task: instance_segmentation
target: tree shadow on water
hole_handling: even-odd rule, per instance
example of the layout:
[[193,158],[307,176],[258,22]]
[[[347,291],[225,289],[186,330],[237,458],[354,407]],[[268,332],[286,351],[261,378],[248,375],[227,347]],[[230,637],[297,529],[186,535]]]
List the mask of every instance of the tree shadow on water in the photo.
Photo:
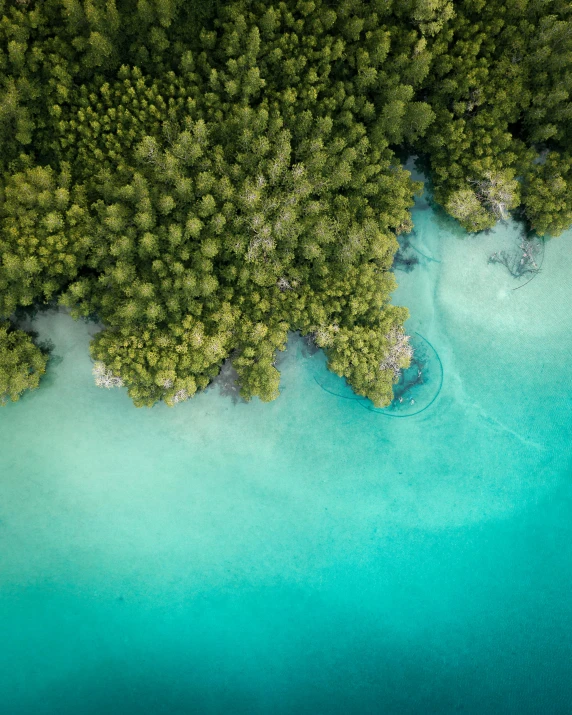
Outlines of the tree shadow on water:
[[240,396],[240,386],[238,383],[238,375],[229,358],[223,364],[219,373],[208,385],[207,390],[212,390],[218,388],[219,394],[223,397],[229,398],[233,404],[243,403],[247,402]]

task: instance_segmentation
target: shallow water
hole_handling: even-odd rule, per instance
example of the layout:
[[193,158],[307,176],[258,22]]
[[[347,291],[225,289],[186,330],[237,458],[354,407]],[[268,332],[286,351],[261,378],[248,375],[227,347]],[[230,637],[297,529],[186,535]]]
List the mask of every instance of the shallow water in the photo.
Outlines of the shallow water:
[[12,715],[124,713],[484,713],[569,713],[572,694],[572,487],[572,382],[568,372],[572,347],[572,232],[547,244],[541,273],[523,288],[500,266],[487,264],[487,255],[515,242],[521,227],[509,223],[484,236],[468,237],[422,202],[414,213],[416,233],[410,238],[421,260],[411,273],[400,272],[395,301],[410,307],[409,331],[432,346],[423,383],[412,388],[395,408],[375,412],[325,369],[322,353],[310,355],[301,339],[293,337],[282,361],[282,396],[271,405],[236,403],[217,387],[174,409],[135,410],[122,390],[106,391],[94,387],[88,350],[90,326],[60,314],[41,315],[34,327],[54,342],[56,356],[40,390],[0,411],[0,694],[2,712]]

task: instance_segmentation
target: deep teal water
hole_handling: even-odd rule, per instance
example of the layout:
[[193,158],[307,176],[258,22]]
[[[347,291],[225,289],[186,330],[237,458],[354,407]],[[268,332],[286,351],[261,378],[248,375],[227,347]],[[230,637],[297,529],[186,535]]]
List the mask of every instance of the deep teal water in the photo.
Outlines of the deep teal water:
[[413,389],[396,411],[372,412],[325,369],[321,353],[311,355],[295,335],[282,361],[282,396],[271,405],[235,403],[215,386],[185,405],[136,410],[122,391],[104,391],[94,387],[88,350],[90,326],[58,313],[39,316],[34,327],[54,342],[57,355],[40,390],[0,411],[0,712],[12,715],[76,715],[110,713],[569,713],[572,708],[572,453],[570,447],[572,420],[572,233],[547,243],[542,272],[523,289],[499,267],[487,264],[488,254],[515,242],[521,227],[511,223],[479,238],[463,235],[421,201],[415,212],[414,244],[421,261],[411,273],[400,273],[395,301],[410,306],[409,331],[428,342],[426,383]]

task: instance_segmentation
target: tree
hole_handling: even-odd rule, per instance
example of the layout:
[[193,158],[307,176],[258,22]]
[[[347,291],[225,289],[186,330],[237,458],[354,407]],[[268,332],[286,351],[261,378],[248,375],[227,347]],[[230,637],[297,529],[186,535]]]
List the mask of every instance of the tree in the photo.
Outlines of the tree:
[[58,177],[52,169],[39,166],[32,167],[8,177],[4,190],[4,200],[0,206],[0,315],[8,316],[19,306],[29,306],[36,302],[48,302],[57,296],[70,280],[76,277],[83,264],[92,241],[92,222],[87,207],[85,192],[81,186],[71,186],[71,176],[69,167],[62,163],[62,171]]
[[549,152],[545,158],[544,162],[531,165],[526,173],[523,190],[524,200],[524,209],[531,227],[540,235],[547,235],[558,236],[572,224],[572,157],[568,154],[560,154],[556,152]]
[[531,226],[540,233],[556,234],[572,222],[570,76],[571,10],[568,2],[527,0],[406,0],[397,4],[381,0],[276,0],[201,0],[51,0],[14,3],[0,0],[0,318],[7,319],[16,309],[57,300],[77,316],[96,316],[105,326],[90,346],[98,385],[125,386],[136,405],[177,404],[207,386],[227,359],[234,365],[244,398],[274,399],[280,390],[275,358],[293,329],[312,337],[326,352],[329,367],[379,406],[390,402],[397,373],[411,359],[403,327],[407,312],[390,304],[397,236],[411,230],[410,206],[419,187],[401,166],[399,157],[412,152],[422,155],[431,175],[434,198],[470,232],[489,228],[521,205]]
[[4,405],[10,400],[15,402],[20,398],[23,392],[37,388],[41,377],[45,372],[48,356],[38,347],[34,344],[30,336],[23,331],[14,329],[9,322],[5,321],[0,324],[0,405]]

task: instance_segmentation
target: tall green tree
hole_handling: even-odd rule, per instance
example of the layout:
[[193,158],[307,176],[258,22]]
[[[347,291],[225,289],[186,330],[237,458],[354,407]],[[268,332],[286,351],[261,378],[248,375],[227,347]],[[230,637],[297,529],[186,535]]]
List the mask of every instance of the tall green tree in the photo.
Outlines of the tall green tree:
[[34,344],[31,337],[23,331],[14,329],[9,322],[5,321],[0,324],[0,407],[10,401],[16,402],[26,390],[33,390],[39,386],[40,378],[45,372],[48,356],[38,347]]

